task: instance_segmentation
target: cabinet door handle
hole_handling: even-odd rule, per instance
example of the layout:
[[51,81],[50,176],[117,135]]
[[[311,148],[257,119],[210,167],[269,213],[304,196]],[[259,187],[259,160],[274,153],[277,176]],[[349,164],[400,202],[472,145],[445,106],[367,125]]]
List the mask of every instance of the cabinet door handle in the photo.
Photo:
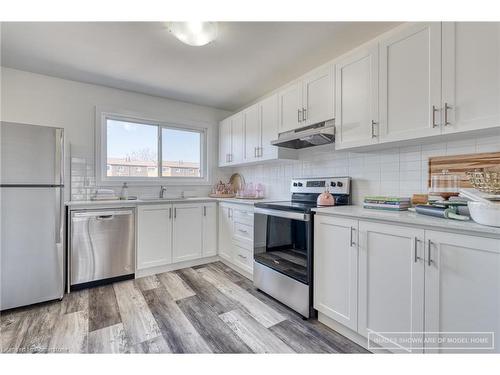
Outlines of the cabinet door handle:
[[172,219],[172,208],[169,208],[169,219]]
[[448,121],[448,110],[453,108],[452,107],[452,106],[445,102],[444,111],[444,125],[447,126],[452,124]]
[[300,109],[296,110],[298,111],[298,116],[297,114],[298,118],[299,119],[297,119],[299,123],[303,120],[300,119],[302,118],[301,114],[301,110]]
[[428,257],[427,262],[428,260],[428,266],[432,266],[430,265],[434,262],[433,261],[431,258],[431,248],[433,244],[433,243],[429,238],[428,243]]
[[177,208],[174,208],[174,219],[176,219]]
[[307,120],[307,109],[303,108],[302,111],[302,120],[305,121]]
[[353,240],[353,233],[355,230],[354,226],[353,228],[352,226],[350,229],[350,245],[352,248],[355,244],[355,242]]
[[248,231],[247,230],[239,229],[237,230],[240,231],[242,233],[248,234]]
[[433,105],[432,108],[432,127],[434,128],[438,126],[438,124],[436,124],[436,112],[440,110]]
[[247,257],[240,254],[238,254],[238,256],[244,259],[247,259]]
[[377,121],[376,123],[373,119],[371,122],[371,138],[375,138],[378,136],[375,133],[375,125],[377,125]]
[[261,147],[257,148],[259,149],[259,155],[257,156],[262,157],[263,155],[263,148]]
[[203,212],[203,216],[206,216],[206,206],[204,206],[203,209],[204,209]]
[[414,263],[416,263],[421,259],[418,255],[418,243],[421,241],[416,237],[414,237]]

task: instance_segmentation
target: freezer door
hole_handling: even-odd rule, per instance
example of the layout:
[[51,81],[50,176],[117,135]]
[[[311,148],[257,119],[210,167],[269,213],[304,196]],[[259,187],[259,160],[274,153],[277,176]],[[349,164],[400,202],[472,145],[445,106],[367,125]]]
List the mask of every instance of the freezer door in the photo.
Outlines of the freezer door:
[[62,188],[0,188],[1,234],[1,244],[0,261],[1,267],[0,310],[12,308],[55,299],[62,298],[64,289],[64,240],[63,231]]
[[1,122],[0,134],[1,144],[1,179],[0,183],[3,185],[14,184],[21,185],[25,184],[46,185],[63,185],[63,130],[58,128],[13,123]]

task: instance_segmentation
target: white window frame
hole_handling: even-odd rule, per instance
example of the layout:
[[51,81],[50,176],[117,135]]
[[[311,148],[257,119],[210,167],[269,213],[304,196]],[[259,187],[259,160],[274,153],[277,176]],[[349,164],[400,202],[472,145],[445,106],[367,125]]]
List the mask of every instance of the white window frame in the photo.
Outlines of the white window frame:
[[[171,185],[210,185],[210,180],[208,160],[208,149],[209,129],[207,124],[190,121],[168,121],[152,119],[142,115],[135,114],[125,111],[107,111],[96,109],[95,150],[95,167],[97,183],[102,186],[121,186],[125,181],[129,185],[142,186]],[[107,120],[109,119],[120,121],[133,122],[148,125],[157,126],[158,130],[158,177],[126,176],[107,176]],[[181,177],[169,176],[161,177],[162,171],[161,159],[162,155],[161,132],[162,128],[175,129],[196,132],[200,134],[201,138],[200,145],[200,169],[201,177]]]

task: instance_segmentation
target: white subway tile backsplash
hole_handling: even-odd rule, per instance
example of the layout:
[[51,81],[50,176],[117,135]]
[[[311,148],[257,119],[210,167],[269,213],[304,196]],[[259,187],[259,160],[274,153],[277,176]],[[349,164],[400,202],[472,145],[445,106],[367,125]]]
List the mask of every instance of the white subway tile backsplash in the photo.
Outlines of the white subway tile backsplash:
[[[353,203],[360,204],[366,194],[376,194],[410,196],[415,193],[427,193],[428,187],[428,159],[433,156],[456,155],[467,153],[500,151],[500,131],[497,135],[476,138],[465,135],[463,139],[446,142],[430,142],[426,141],[419,145],[406,147],[396,147],[379,151],[354,152],[344,151],[335,151],[330,147],[320,147],[316,149],[305,149],[300,151],[299,160],[294,161],[272,162],[263,166],[259,165],[242,167],[233,169],[244,175],[247,181],[260,182],[266,185],[266,196],[272,199],[282,199],[289,196],[289,187],[290,179],[295,177],[334,176],[351,176],[353,180],[352,189]],[[281,173],[277,173],[275,169],[281,167]]]

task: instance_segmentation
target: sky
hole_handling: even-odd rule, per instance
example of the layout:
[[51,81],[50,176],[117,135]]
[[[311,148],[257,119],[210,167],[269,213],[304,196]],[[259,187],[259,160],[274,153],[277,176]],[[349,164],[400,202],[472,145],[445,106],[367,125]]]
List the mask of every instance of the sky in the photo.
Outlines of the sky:
[[[157,127],[155,126],[131,123],[122,121],[108,120],[107,127],[107,147],[108,157],[122,158],[134,151],[139,151],[148,148],[157,154]],[[163,155],[163,160],[173,161],[200,162],[200,133],[185,131],[174,129],[163,129],[163,143],[162,147]]]

